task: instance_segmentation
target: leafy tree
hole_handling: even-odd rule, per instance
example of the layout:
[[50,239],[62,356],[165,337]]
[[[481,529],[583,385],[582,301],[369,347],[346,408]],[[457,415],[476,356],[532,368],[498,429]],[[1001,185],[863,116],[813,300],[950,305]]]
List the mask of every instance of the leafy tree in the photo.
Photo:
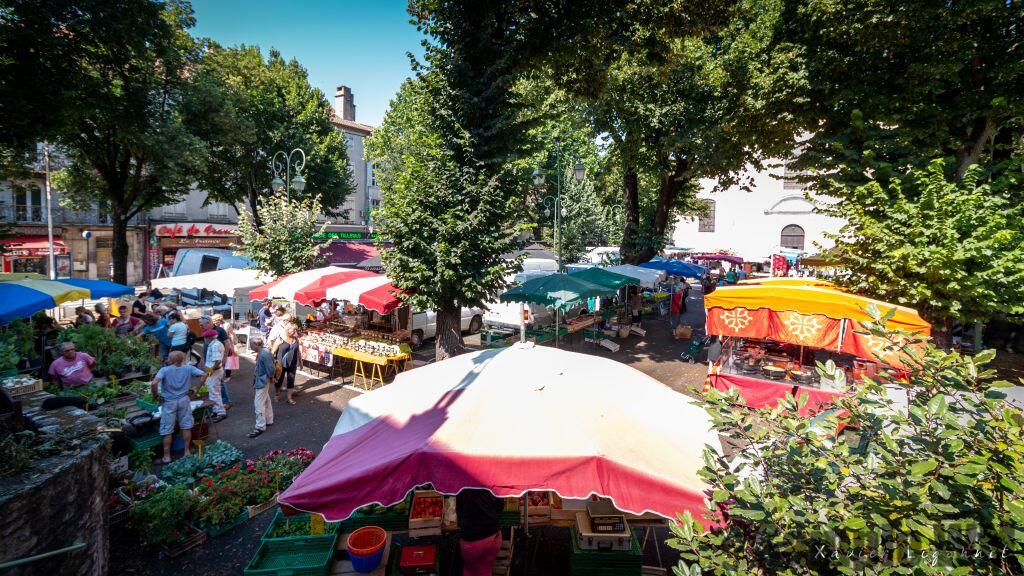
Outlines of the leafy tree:
[[95,209],[97,203],[109,212],[113,236],[112,256],[114,282],[127,283],[127,224],[131,218],[149,209],[177,201],[190,187],[197,167],[202,165],[202,143],[183,125],[180,103],[189,87],[187,72],[197,61],[200,52],[187,31],[194,23],[190,6],[182,2],[157,2],[142,0],[118,0],[105,8],[117,16],[105,22],[101,42],[76,63],[90,79],[86,93],[80,95],[73,121],[59,137],[68,165],[53,180],[62,193],[62,200],[75,207]]
[[[652,0],[633,3],[601,25],[581,57],[578,42],[560,43],[553,39],[554,76],[567,91],[583,100],[597,132],[610,138],[621,182],[624,227],[621,250],[623,261],[634,263],[648,260],[663,248],[679,208],[692,208],[700,179],[715,179],[722,188],[737,183],[742,170],[749,165],[759,167],[763,155],[779,154],[792,146],[795,118],[787,110],[803,82],[800,66],[791,48],[775,45],[773,33],[781,11],[780,2],[732,1],[694,4]],[[646,173],[658,183],[649,209],[645,206],[640,184]]]
[[398,287],[408,290],[406,301],[417,309],[437,310],[438,336],[436,342],[436,356],[440,359],[461,353],[463,348],[459,322],[461,306],[481,306],[504,286],[506,276],[514,272],[519,263],[502,260],[501,255],[518,248],[517,236],[521,229],[509,215],[521,209],[522,197],[508,193],[505,187],[487,179],[487,175],[460,165],[456,151],[447,145],[446,132],[452,128],[437,126],[442,122],[451,122],[450,116],[438,104],[439,91],[448,90],[439,74],[430,72],[404,83],[381,123],[367,143],[367,154],[381,162],[377,175],[383,198],[381,208],[373,214],[382,234],[393,246],[381,254],[385,268]]
[[[605,239],[603,221],[606,216],[605,211],[598,201],[593,178],[576,181],[572,167],[566,169],[561,176],[562,181],[560,225],[560,234],[556,243],[553,228],[546,229],[561,263],[566,264],[577,262],[586,254],[588,246],[602,245]],[[554,214],[550,212],[554,203],[546,204],[540,202],[536,205],[545,219],[541,222],[553,224]]]
[[986,321],[999,311],[1011,315],[1024,313],[1024,226],[1024,171],[1005,172],[996,184],[981,182],[982,170],[976,166],[968,170],[960,181],[951,181],[947,173],[948,162],[936,160],[922,170],[916,170],[899,179],[890,179],[887,185],[874,181],[848,190],[840,207],[847,223],[838,234],[834,252],[851,274],[844,280],[855,291],[913,307],[939,328],[935,336],[945,345],[952,321]]
[[[712,392],[702,400],[719,433],[740,446],[732,463],[708,449],[700,475],[709,485],[709,501],[716,509],[703,520],[718,523],[707,532],[686,512],[669,543],[682,552],[676,575],[716,574],[753,575],[916,574],[1017,574],[1024,570],[1024,417],[1000,389],[1013,384],[994,381],[995,372],[984,368],[995,354],[988,350],[972,358],[944,352],[904,334],[889,333],[878,314],[868,331],[909,361],[909,381],[889,380],[861,382],[836,404],[849,428],[837,435],[840,423],[834,412],[816,421],[796,415],[796,409],[807,398],[783,400],[779,409],[736,410],[737,395]],[[907,393],[908,408],[894,406],[886,387]]]
[[219,201],[235,206],[244,202],[256,217],[256,226],[262,225],[257,207],[269,190],[272,177],[270,162],[275,152],[301,148],[307,155],[302,173],[306,181],[305,196],[319,195],[328,216],[342,216],[341,207],[354,188],[344,134],[332,124],[332,107],[323,92],[309,85],[307,71],[295,60],[285,61],[277,51],[271,50],[265,60],[257,46],[222,47],[213,43],[208,48],[195,75],[195,86],[185,104],[189,128],[208,144],[208,158],[198,176],[200,186],[209,192],[207,201]]
[[[240,211],[238,228],[241,245],[237,246],[238,253],[253,260],[260,271],[279,276],[322,266],[321,250],[330,244],[330,240],[317,240],[315,236],[323,234],[328,224],[318,222],[322,209],[319,197],[289,199],[282,193],[267,199],[259,204],[256,216],[246,210]],[[256,226],[257,217],[263,222],[262,226]]]
[[384,164],[381,186],[384,196],[381,209],[375,213],[381,224],[381,233],[394,247],[384,255],[384,265],[398,287],[411,291],[406,298],[414,307],[435,309],[437,316],[436,356],[442,359],[465,351],[460,331],[460,306],[482,305],[502,289],[517,264],[500,258],[519,247],[526,177],[515,170],[514,159],[526,154],[523,133],[530,128],[513,93],[521,61],[515,51],[520,39],[512,13],[498,3],[413,0],[408,9],[419,29],[428,37],[423,64],[416,64],[417,80],[406,82],[368,145],[368,154]]
[[923,168],[932,158],[952,157],[951,172],[958,178],[965,175],[969,166],[993,157],[1004,158],[1010,145],[1021,137],[1024,98],[1024,4],[1017,1],[991,0],[921,3],[910,9],[881,0],[785,0],[784,16],[778,20],[778,43],[790,45],[798,54],[807,76],[800,113],[809,134],[798,164],[818,171],[824,178],[850,185],[896,177],[913,168]]
[[17,165],[22,164],[32,156],[38,141],[55,138],[65,131],[79,111],[81,100],[97,87],[98,78],[91,76],[81,62],[97,51],[104,51],[116,46],[138,51],[145,44],[147,32],[142,29],[153,27],[160,18],[159,3],[150,1],[118,0],[3,0],[0,4],[0,89],[0,146],[7,155],[17,156]]

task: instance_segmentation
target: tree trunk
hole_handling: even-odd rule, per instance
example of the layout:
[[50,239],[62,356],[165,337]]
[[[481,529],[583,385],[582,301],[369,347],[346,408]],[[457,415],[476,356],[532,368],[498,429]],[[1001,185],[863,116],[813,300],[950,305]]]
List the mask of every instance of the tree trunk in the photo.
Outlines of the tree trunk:
[[625,264],[636,264],[643,261],[638,259],[639,255],[639,218],[640,214],[638,182],[637,172],[626,169],[623,175],[623,192],[624,224],[622,240],[620,247],[620,261]]
[[252,214],[253,222],[257,230],[262,230],[262,222],[257,209],[258,205],[258,195],[256,189],[250,185],[248,193],[248,202],[251,213]]
[[[122,209],[116,208],[112,212],[111,216],[112,234],[112,250],[111,255],[113,267],[113,275],[111,279],[113,282],[127,285],[127,268],[129,249],[127,234],[127,220]],[[106,271],[97,270],[97,277],[102,278]]]
[[461,331],[461,309],[457,306],[451,306],[436,311],[435,359],[439,361],[465,353],[465,346]]

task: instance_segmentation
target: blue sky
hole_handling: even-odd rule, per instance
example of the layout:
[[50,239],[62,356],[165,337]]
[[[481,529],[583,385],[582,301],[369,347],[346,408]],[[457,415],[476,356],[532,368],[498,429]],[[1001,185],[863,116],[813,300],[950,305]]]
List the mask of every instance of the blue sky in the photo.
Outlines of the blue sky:
[[411,75],[407,51],[422,55],[419,32],[409,22],[405,0],[200,0],[192,0],[197,22],[192,34],[210,38],[224,45],[255,44],[263,49],[276,48],[287,58],[295,58],[308,70],[310,83],[324,91],[333,104],[336,85],[345,84],[352,89],[355,97],[357,121],[378,126],[390,101],[404,79]]

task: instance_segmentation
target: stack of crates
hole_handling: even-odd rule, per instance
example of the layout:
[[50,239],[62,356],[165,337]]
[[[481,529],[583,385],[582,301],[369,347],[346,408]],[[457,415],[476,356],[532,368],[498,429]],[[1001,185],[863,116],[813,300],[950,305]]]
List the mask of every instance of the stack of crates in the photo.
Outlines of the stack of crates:
[[642,572],[643,560],[643,555],[640,545],[641,534],[638,530],[634,530],[630,550],[586,550],[579,547],[579,538],[577,529],[574,525],[571,529],[571,537],[570,574],[574,576],[640,576]]

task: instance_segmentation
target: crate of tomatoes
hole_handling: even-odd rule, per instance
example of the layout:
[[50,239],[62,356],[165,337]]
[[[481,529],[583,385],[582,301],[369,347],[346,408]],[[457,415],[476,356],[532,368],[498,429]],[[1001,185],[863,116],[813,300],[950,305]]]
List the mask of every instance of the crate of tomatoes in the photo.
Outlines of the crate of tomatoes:
[[444,498],[440,493],[432,490],[418,490],[414,492],[410,508],[409,523],[410,536],[415,537],[440,534],[444,509]]

